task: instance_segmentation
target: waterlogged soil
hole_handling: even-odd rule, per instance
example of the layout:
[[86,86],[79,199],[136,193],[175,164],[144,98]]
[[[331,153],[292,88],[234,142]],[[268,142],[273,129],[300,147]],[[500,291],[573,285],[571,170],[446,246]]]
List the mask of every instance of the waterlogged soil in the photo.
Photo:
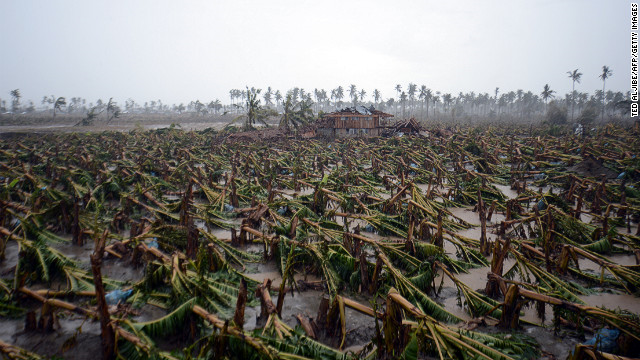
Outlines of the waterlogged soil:
[[[101,352],[99,323],[89,320],[85,321],[72,314],[61,313],[53,333],[24,332],[24,320],[3,320],[0,329],[0,340],[7,342],[48,357],[55,356],[67,359],[85,359]],[[555,334],[551,328],[552,310],[548,305],[545,312],[546,321],[542,323],[533,307],[524,308],[521,319],[532,324],[539,324],[544,326],[523,325],[519,331],[536,339],[544,352],[558,359],[566,358],[569,353],[580,340],[567,333]],[[281,319],[291,327],[298,326],[297,314],[315,319],[324,292],[319,290],[306,290],[301,292],[291,290],[285,294]],[[370,317],[348,308],[346,312],[347,333],[343,349],[356,352],[375,337],[375,321]],[[579,297],[589,305],[623,309],[640,314],[640,301],[632,295],[613,293],[598,293]],[[440,271],[436,280],[437,285],[442,281],[442,290],[435,299],[448,311],[465,321],[472,320],[461,305],[455,283]],[[141,279],[144,274],[144,267],[132,267],[126,259],[105,258],[102,267],[102,275],[131,284]],[[257,281],[272,280],[272,300],[277,303],[279,295],[277,291],[282,280],[280,271],[274,262],[245,263],[245,275]],[[475,226],[469,229],[459,231],[458,235],[473,239],[480,239],[481,231],[478,213],[472,211],[473,207],[448,208],[454,216]],[[89,255],[93,250],[93,244],[90,240],[84,246],[74,246],[70,242],[53,245],[56,249],[72,259],[82,263],[88,268]],[[486,284],[489,267],[476,267],[456,276],[473,290],[483,290]],[[150,305],[143,305],[132,319],[137,322],[151,321],[166,315],[166,310]],[[18,245],[12,241],[6,246],[6,260],[0,262],[0,274],[10,273],[16,265],[15,261],[18,257]],[[364,231],[367,224],[364,220],[348,220],[350,230],[360,227],[363,235],[375,240],[400,241],[405,239]],[[249,331],[264,325],[258,322],[260,307],[246,307],[244,329]],[[493,242],[496,238],[492,226],[504,220],[504,213],[494,213],[491,220],[487,222],[487,239]],[[313,194],[313,189],[304,188],[299,191],[286,189],[280,191],[282,196],[294,198]],[[635,265],[635,257],[627,255],[611,255],[610,260],[622,265]],[[231,240],[231,229],[212,228],[208,231],[218,239]],[[264,249],[261,243],[251,243],[242,250],[261,256]],[[518,194],[508,186],[493,184],[509,199],[517,198]],[[357,294],[344,294],[348,297],[368,307],[370,298]],[[599,272],[600,266],[587,260],[580,260],[581,268]],[[296,272],[293,280],[319,281],[319,278]],[[495,321],[488,320],[488,326],[480,326],[477,331],[496,332]],[[450,242],[445,240],[444,247],[447,254],[455,257],[456,247]],[[240,218],[223,221],[237,229],[241,228]],[[336,347],[335,340],[325,339],[323,334],[318,334],[321,341]],[[381,187],[378,196],[386,199],[392,195]],[[506,259],[504,269],[509,269],[514,263],[514,259]],[[420,184],[419,188],[424,192],[428,189],[428,185]],[[343,225],[344,219],[337,216],[336,223]],[[178,200],[180,196],[170,195],[166,199]],[[434,190],[444,193],[446,188]]]
[[0,329],[0,340],[20,347],[48,358],[56,357],[71,360],[83,360],[102,353],[101,342],[100,322],[84,319],[72,314],[65,313],[59,316],[52,332],[24,331],[24,320],[3,320]]

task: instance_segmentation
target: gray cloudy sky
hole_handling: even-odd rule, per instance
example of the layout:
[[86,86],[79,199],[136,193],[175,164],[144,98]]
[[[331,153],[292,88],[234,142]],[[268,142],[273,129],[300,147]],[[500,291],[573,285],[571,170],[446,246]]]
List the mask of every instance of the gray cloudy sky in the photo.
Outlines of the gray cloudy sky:
[[138,103],[159,98],[166,103],[219,100],[229,102],[228,89],[249,87],[287,89],[298,86],[308,90],[354,85],[371,93],[377,87],[385,99],[395,95],[395,83],[405,87],[411,82],[444,92],[492,92],[497,86],[501,92],[523,89],[539,94],[546,82],[561,95],[572,90],[566,71],[578,68],[584,75],[576,90],[592,93],[603,86],[598,76],[604,64],[610,67],[614,74],[607,82],[607,89],[626,92],[630,89],[630,0],[569,0],[421,1],[399,0],[337,1],[275,0],[195,1],[124,1],[0,0],[0,98],[8,99],[10,90],[20,88],[24,98],[39,103],[43,95],[79,96],[91,101],[113,97],[120,102],[133,97]]

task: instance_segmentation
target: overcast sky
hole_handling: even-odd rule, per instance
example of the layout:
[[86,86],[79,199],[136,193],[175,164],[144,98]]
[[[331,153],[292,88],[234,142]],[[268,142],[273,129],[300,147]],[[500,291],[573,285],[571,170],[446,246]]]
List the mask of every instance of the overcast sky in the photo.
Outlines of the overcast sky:
[[369,97],[377,87],[385,98],[396,96],[395,85],[400,83],[405,90],[409,81],[442,92],[492,92],[498,86],[501,93],[521,89],[539,94],[546,82],[561,95],[572,90],[566,72],[578,68],[583,75],[577,90],[592,93],[603,86],[599,77],[603,64],[610,67],[614,74],[607,82],[607,90],[630,91],[630,0],[566,0],[416,1],[400,0],[335,1],[278,0],[258,1],[238,0],[124,1],[0,0],[0,98],[8,100],[10,90],[19,88],[24,98],[39,104],[43,95],[78,96],[91,101],[113,97],[123,105],[124,99],[133,98],[139,103],[160,98],[166,103],[187,103],[192,100],[210,101],[216,98],[228,103],[230,89],[252,87],[286,90],[297,86],[309,91],[318,88],[331,89],[352,84],[367,91]]

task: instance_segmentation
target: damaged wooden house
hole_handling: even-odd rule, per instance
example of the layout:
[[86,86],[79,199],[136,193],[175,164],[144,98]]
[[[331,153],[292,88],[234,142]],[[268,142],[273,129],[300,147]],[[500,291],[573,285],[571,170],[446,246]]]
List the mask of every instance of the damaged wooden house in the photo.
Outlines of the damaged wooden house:
[[388,126],[388,121],[393,115],[376,110],[372,106],[368,108],[360,105],[359,106],[347,108],[331,113],[326,114],[317,122],[317,135],[330,138],[341,137],[367,137],[380,136],[385,128]]

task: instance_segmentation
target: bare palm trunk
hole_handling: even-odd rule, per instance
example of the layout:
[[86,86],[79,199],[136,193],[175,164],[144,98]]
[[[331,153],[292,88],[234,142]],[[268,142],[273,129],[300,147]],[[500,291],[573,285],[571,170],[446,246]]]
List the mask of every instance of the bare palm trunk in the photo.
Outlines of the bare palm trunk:
[[606,98],[605,93],[605,89],[606,79],[603,79],[603,85],[602,98],[603,96],[602,103],[602,113],[601,120],[604,121],[605,107],[606,102],[605,101]]
[[574,119],[574,115],[575,99],[575,80],[573,81],[572,92],[572,108],[571,117],[572,123]]

